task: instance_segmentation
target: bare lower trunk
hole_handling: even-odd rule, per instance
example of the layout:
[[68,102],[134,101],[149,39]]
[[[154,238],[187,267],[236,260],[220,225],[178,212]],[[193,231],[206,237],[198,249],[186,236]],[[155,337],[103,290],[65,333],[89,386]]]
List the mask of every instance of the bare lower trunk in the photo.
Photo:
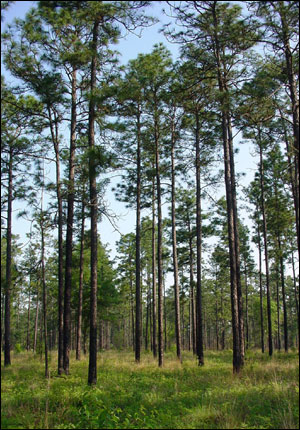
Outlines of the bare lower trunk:
[[198,361],[198,365],[200,366],[204,365],[203,340],[202,313],[202,225],[201,202],[201,182],[200,149],[200,133],[199,114],[200,113],[196,112],[196,143],[195,141],[196,149],[196,218],[197,240],[197,281],[196,304],[196,346]]
[[84,238],[85,216],[85,206],[83,201],[82,206],[82,215],[81,213],[82,218],[81,227],[80,250],[79,284],[78,311],[77,329],[76,350],[76,359],[79,360],[81,359],[81,348],[82,326],[82,310],[83,288],[83,280],[84,258]]
[[152,323],[153,327],[152,332],[153,355],[156,359],[157,355],[157,301],[156,294],[157,296],[156,289],[156,234],[155,211],[155,179],[153,176],[152,185],[152,288],[153,300]]
[[141,344],[141,264],[140,249],[141,247],[140,242],[141,240],[140,235],[141,225],[140,227],[141,197],[141,139],[140,110],[137,116],[137,184],[136,205],[137,203],[136,212],[136,318],[135,357],[135,361],[139,363],[140,362]]
[[11,336],[10,332],[11,328],[10,324],[11,301],[11,285],[12,281],[11,276],[12,252],[12,205],[13,195],[12,197],[13,185],[12,167],[13,159],[13,152],[11,148],[10,150],[8,176],[8,189],[7,212],[7,223],[6,246],[6,274],[5,297],[5,320],[4,353],[4,365],[7,366],[11,364],[11,358],[10,354],[11,344]]
[[[97,381],[97,275],[98,257],[97,244],[98,240],[97,233],[97,208],[98,204],[97,199],[96,174],[96,169],[95,160],[92,152],[95,144],[95,101],[93,97],[93,93],[96,86],[96,71],[97,67],[96,54],[94,54],[92,58],[91,67],[91,78],[90,89],[92,97],[91,97],[89,105],[89,118],[88,137],[90,153],[89,160],[90,199],[91,211],[91,282],[90,305],[90,340],[89,361],[88,384],[93,386]],[[93,29],[93,49],[96,50],[100,22],[96,19]]]
[[73,234],[74,203],[74,186],[75,164],[75,150],[76,128],[76,69],[73,69],[72,76],[72,96],[71,119],[71,132],[70,145],[69,168],[68,197],[67,227],[66,240],[66,252],[65,275],[64,313],[64,370],[67,375],[69,372],[69,359],[71,344],[71,298],[72,276],[72,256]]
[[268,337],[269,351],[269,355],[272,356],[273,352],[272,330],[271,309],[271,297],[270,288],[269,265],[268,254],[267,231],[267,223],[265,207],[265,198],[264,177],[263,160],[261,140],[260,133],[260,128],[259,133],[258,140],[259,138],[260,160],[260,174],[261,196],[261,209],[263,220],[263,238],[264,242],[265,264],[266,277],[267,299],[267,303],[268,325]]
[[264,327],[263,306],[263,298],[262,277],[262,257],[261,246],[260,229],[259,224],[257,228],[258,232],[258,240],[259,260],[259,280],[260,300],[260,318],[261,338],[261,346],[262,352],[263,354],[265,350],[264,343]]
[[172,136],[171,159],[171,167],[172,189],[172,201],[171,205],[172,211],[172,238],[173,260],[174,288],[175,304],[175,322],[176,344],[176,348],[177,358],[182,362],[181,349],[181,342],[180,313],[179,291],[178,270],[177,245],[176,230],[176,219],[175,208],[176,204],[175,189],[175,163],[174,159],[175,145],[175,127],[174,123],[175,119],[173,117],[172,126]]

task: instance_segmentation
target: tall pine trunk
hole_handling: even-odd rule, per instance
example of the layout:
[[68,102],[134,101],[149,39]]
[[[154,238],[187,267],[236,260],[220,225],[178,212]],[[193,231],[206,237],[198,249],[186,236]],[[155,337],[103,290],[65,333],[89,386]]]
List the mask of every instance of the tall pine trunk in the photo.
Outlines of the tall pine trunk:
[[152,326],[153,324],[152,333],[152,343],[153,355],[155,359],[157,356],[157,322],[156,324],[157,318],[157,301],[156,294],[157,296],[156,279],[156,233],[155,210],[156,212],[155,203],[155,178],[153,175],[152,184],[152,293],[153,297],[152,306],[153,309],[152,314]]
[[197,274],[196,307],[196,346],[198,361],[198,365],[204,365],[203,338],[202,315],[202,225],[201,202],[201,176],[200,143],[200,127],[199,114],[197,110],[196,115],[196,139],[195,143],[196,149],[196,220],[197,242]]
[[262,258],[261,243],[260,230],[259,221],[258,219],[257,224],[258,241],[259,261],[259,280],[260,300],[260,318],[261,338],[261,346],[262,352],[263,354],[265,350],[264,343],[264,326],[263,305],[263,296],[262,275]]
[[89,104],[89,123],[88,128],[89,158],[89,170],[90,192],[91,220],[91,280],[90,303],[90,336],[89,359],[88,385],[94,385],[97,381],[97,266],[98,262],[97,239],[97,204],[96,169],[94,156],[93,152],[95,144],[95,107],[94,92],[96,85],[97,54],[96,51],[98,39],[98,34],[100,21],[97,18],[94,23],[93,32],[93,39],[92,43],[93,53],[91,64],[91,71],[90,90],[91,96]]
[[271,311],[271,298],[270,287],[269,264],[268,252],[267,233],[267,223],[265,205],[265,193],[264,176],[263,157],[261,139],[261,133],[259,128],[258,135],[258,140],[260,156],[260,176],[261,198],[261,209],[263,220],[263,239],[264,243],[265,265],[266,277],[267,299],[267,304],[268,326],[268,335],[269,355],[272,356],[273,352],[272,328]]
[[54,146],[56,169],[56,192],[58,208],[58,373],[60,376],[63,372],[63,359],[64,337],[63,329],[64,325],[63,304],[64,297],[63,288],[63,205],[61,188],[60,169],[59,137],[58,132],[58,122],[56,116],[53,122],[50,105],[48,107],[48,112],[51,137]]
[[[44,190],[42,185],[41,208],[41,218],[40,222],[41,234],[41,267],[42,275],[43,297],[43,319],[44,341],[45,365],[45,377],[49,379],[48,358],[48,345],[47,322],[47,295],[46,284],[45,261],[45,231],[43,207],[43,194]],[[43,184],[44,182],[44,172],[43,174]]]
[[78,304],[78,311],[77,328],[76,351],[76,359],[79,360],[81,359],[81,348],[82,326],[82,311],[83,289],[83,280],[84,258],[84,242],[85,220],[85,205],[83,201],[82,204],[81,223],[80,246],[79,281]]
[[294,62],[292,51],[290,46],[288,26],[286,21],[286,17],[283,3],[280,7],[280,13],[282,29],[282,35],[283,39],[287,73],[288,77],[290,97],[292,107],[293,129],[293,138],[294,136],[293,145],[294,167],[295,176],[294,189],[295,189],[294,196],[294,200],[296,223],[296,227],[298,251],[298,257],[300,261],[300,242],[299,219],[299,96],[298,96],[296,79],[293,62]]
[[160,165],[159,138],[158,122],[157,101],[154,95],[156,105],[154,114],[154,118],[155,148],[155,160],[156,176],[157,198],[157,209],[158,231],[157,247],[158,261],[158,329],[158,363],[160,367],[163,366],[164,356],[164,342],[163,335],[164,337],[163,322],[163,278],[162,255],[162,213],[161,190]]
[[11,364],[11,357],[10,353],[11,345],[11,319],[10,315],[11,309],[11,287],[12,281],[11,276],[12,254],[12,217],[13,185],[13,151],[10,147],[9,155],[8,178],[8,188],[7,211],[7,222],[6,245],[6,275],[5,298],[5,316],[4,357],[4,365],[7,366]]
[[231,133],[230,118],[227,105],[228,91],[226,87],[226,74],[224,66],[221,61],[218,28],[218,21],[216,11],[216,1],[212,6],[212,11],[214,27],[214,39],[216,48],[215,51],[217,67],[218,82],[219,90],[223,99],[221,102],[222,128],[222,135],[224,155],[225,186],[226,190],[227,214],[230,263],[231,302],[232,318],[233,350],[233,371],[238,374],[243,364],[244,355],[243,346],[243,336],[241,336],[243,329],[242,323],[243,321],[242,317],[240,279],[239,264],[239,247],[237,231],[237,215],[236,206],[234,165],[232,145],[232,138]]
[[285,287],[284,270],[284,266],[282,252],[281,242],[280,238],[278,238],[279,256],[280,254],[279,260],[280,264],[280,268],[282,295],[283,306],[284,330],[284,342],[285,352],[288,352],[288,332],[287,313],[286,298]]
[[177,358],[182,362],[181,349],[181,345],[182,341],[181,338],[180,315],[180,303],[179,292],[178,269],[177,247],[176,228],[176,213],[175,180],[175,142],[176,138],[175,133],[175,119],[173,116],[172,121],[171,151],[171,179],[172,183],[171,188],[171,201],[172,216],[172,238],[173,260],[174,287],[175,305],[175,322],[176,344],[176,348]]
[[72,276],[72,256],[73,234],[74,203],[74,186],[75,164],[75,151],[76,129],[76,69],[74,68],[72,72],[72,89],[71,112],[71,127],[70,144],[69,167],[68,190],[68,198],[67,223],[66,246],[65,278],[64,310],[64,355],[63,359],[64,363],[64,370],[67,375],[69,372],[69,359],[71,344],[71,298]]
[[141,139],[140,108],[138,108],[137,121],[137,166],[136,170],[137,172],[137,176],[136,211],[136,320],[135,353],[135,361],[140,363],[141,343],[141,260],[140,253],[141,243],[140,233],[141,227],[141,183]]

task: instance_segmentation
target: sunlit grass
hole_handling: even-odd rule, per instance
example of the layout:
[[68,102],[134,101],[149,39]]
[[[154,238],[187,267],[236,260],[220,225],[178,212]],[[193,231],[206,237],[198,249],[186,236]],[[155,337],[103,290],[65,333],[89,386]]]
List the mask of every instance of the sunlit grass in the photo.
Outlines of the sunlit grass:
[[159,368],[151,353],[144,353],[139,364],[135,363],[133,351],[107,351],[98,355],[98,381],[96,387],[88,387],[87,382],[88,358],[84,358],[79,363],[72,355],[69,376],[58,377],[56,370],[56,354],[52,352],[50,367],[51,378],[48,384],[44,377],[44,366],[39,357],[28,352],[12,356],[13,365],[2,370],[2,428],[84,428],[88,429],[105,428],[159,428],[163,429],[176,428],[206,429],[233,428],[298,428],[299,410],[298,406],[299,384],[298,355],[294,353],[277,353],[271,358],[256,351],[248,352],[245,367],[240,375],[232,375],[232,351],[217,352],[208,350],[205,355],[205,366],[199,368],[195,359],[190,352],[184,352],[182,365],[176,358],[175,354],[170,352],[165,355],[165,363],[163,368]]

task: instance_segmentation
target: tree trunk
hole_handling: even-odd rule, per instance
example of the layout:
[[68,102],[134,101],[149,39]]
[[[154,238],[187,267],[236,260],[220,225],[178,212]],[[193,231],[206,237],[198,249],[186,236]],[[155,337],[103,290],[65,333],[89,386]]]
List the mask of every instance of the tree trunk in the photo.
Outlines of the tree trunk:
[[[233,346],[233,372],[238,373],[243,364],[243,355],[241,333],[242,329],[241,324],[242,319],[241,310],[241,297],[239,273],[239,247],[237,234],[237,224],[235,190],[235,180],[233,168],[234,164],[232,156],[232,147],[231,136],[228,135],[230,131],[229,114],[225,101],[221,103],[222,127],[222,133],[224,156],[225,184],[226,192],[228,231],[230,262],[231,298],[232,322]],[[215,53],[216,57],[218,80],[219,90],[223,96],[228,96],[228,91],[226,91],[226,79],[224,67],[221,63],[220,52],[218,29],[218,22],[216,12],[216,1],[212,6],[212,11],[214,26],[214,37],[216,49]]]
[[293,279],[294,291],[296,307],[297,316],[298,324],[298,337],[297,335],[298,343],[298,352],[299,350],[299,309],[298,294],[296,278],[295,269],[295,265],[293,251],[292,253],[292,263]]
[[[27,315],[27,335],[26,346],[26,350],[29,351],[30,347],[30,322],[31,298],[31,292],[29,289],[29,299]],[[31,275],[30,273],[29,287],[31,290]]]
[[93,29],[93,37],[92,46],[94,51],[91,63],[91,75],[90,88],[91,96],[89,104],[89,117],[88,138],[90,154],[89,155],[89,169],[90,191],[91,221],[91,282],[90,305],[90,338],[89,361],[88,384],[93,386],[97,381],[97,265],[98,259],[97,244],[98,240],[97,233],[97,204],[96,167],[93,152],[95,144],[95,107],[94,92],[96,85],[96,72],[97,66],[96,55],[96,51],[98,36],[99,25],[100,21],[96,18]]
[[250,348],[249,347],[249,324],[248,307],[248,281],[247,272],[246,261],[245,264],[245,290],[246,308],[246,349]]
[[262,277],[262,261],[261,242],[260,233],[259,220],[257,225],[258,241],[259,261],[259,280],[260,300],[260,311],[261,341],[261,346],[262,352],[263,354],[265,350],[264,343],[264,327],[263,306],[263,298]]
[[61,188],[60,169],[59,137],[58,128],[58,122],[56,116],[53,123],[51,109],[48,105],[48,115],[52,141],[55,153],[56,173],[56,190],[58,209],[58,374],[60,375],[64,372],[63,365],[64,341],[64,330],[63,297],[63,248],[63,205]]
[[39,305],[39,295],[37,291],[36,308],[35,323],[34,336],[33,347],[33,351],[36,352],[37,345],[38,327],[38,323]]
[[[158,363],[160,367],[163,366],[164,357],[163,320],[163,283],[162,248],[162,214],[161,191],[160,166],[159,139],[158,118],[157,107],[155,110],[154,114],[155,152],[155,160],[156,176],[157,198],[157,208],[158,230],[157,250],[158,256]],[[157,106],[156,94],[154,96],[155,100],[155,106]]]
[[197,276],[196,309],[196,346],[198,361],[198,365],[200,366],[204,365],[203,340],[202,313],[202,225],[201,202],[201,171],[200,148],[200,131],[199,114],[197,110],[196,115],[196,138],[195,142],[196,150],[196,220],[197,242]]
[[155,178],[153,175],[152,184],[152,287],[153,301],[152,324],[153,324],[152,335],[153,355],[155,359],[157,356],[157,327],[156,323],[157,317],[156,282],[156,233],[155,212],[156,208],[155,207]]
[[66,374],[69,374],[69,359],[71,344],[71,298],[72,276],[72,257],[73,235],[74,202],[74,188],[75,162],[75,150],[76,128],[76,70],[73,68],[72,77],[71,124],[70,149],[69,164],[68,198],[67,196],[68,203],[67,222],[66,245],[65,277],[64,311],[64,355],[63,359],[64,363],[64,370]]
[[182,339],[181,341],[180,315],[179,287],[178,276],[178,265],[177,250],[176,227],[176,211],[175,182],[175,143],[176,139],[175,132],[175,113],[172,119],[171,154],[171,182],[172,180],[171,192],[172,198],[171,196],[172,222],[172,238],[173,260],[174,287],[175,305],[175,322],[176,344],[176,349],[177,357],[182,363],[181,348]]
[[280,308],[279,289],[279,276],[278,263],[276,260],[276,291],[277,309],[277,348],[280,352],[281,348],[281,342],[280,323]]
[[140,241],[141,241],[140,236],[141,224],[140,218],[141,214],[141,136],[140,111],[140,107],[137,116],[137,177],[136,212],[136,332],[135,341],[136,339],[135,348],[135,360],[138,364],[140,362],[141,344],[141,272],[140,249],[141,248]]
[[281,241],[279,237],[278,240],[279,251],[280,259],[279,257],[280,265],[281,282],[282,292],[283,307],[284,327],[284,342],[285,352],[288,352],[288,334],[287,315],[286,298],[285,289],[284,270],[283,255],[282,257]]
[[43,189],[42,187],[41,208],[41,221],[40,225],[41,231],[41,266],[42,274],[43,296],[43,316],[44,334],[44,338],[45,360],[45,377],[49,379],[48,360],[48,346],[47,323],[47,298],[46,285],[45,262],[45,247],[44,228],[45,228],[44,224],[43,203]]
[[5,343],[4,348],[4,365],[7,366],[11,364],[11,358],[10,354],[11,344],[11,333],[10,335],[11,325],[10,327],[11,319],[10,315],[11,309],[11,293],[12,281],[11,276],[12,254],[12,221],[13,181],[13,177],[12,173],[13,167],[13,151],[11,147],[9,152],[10,156],[9,158],[8,179],[8,188],[7,211],[7,218],[6,251],[6,271],[5,306],[5,335],[4,339]]
[[263,237],[264,243],[265,263],[266,277],[267,299],[267,304],[268,326],[268,338],[269,350],[269,354],[271,357],[273,353],[272,332],[271,307],[270,281],[269,276],[269,266],[268,255],[267,232],[267,224],[265,206],[265,197],[264,176],[263,159],[261,139],[260,132],[260,128],[258,132],[260,159],[260,174],[261,196],[261,209],[263,220]]
[[[240,268],[240,245],[238,225],[238,216],[237,207],[236,190],[235,167],[234,159],[233,142],[232,128],[231,123],[231,119],[229,111],[227,111],[228,142],[229,146],[230,164],[230,177],[232,192],[233,218],[234,216],[234,234],[235,238],[234,242],[235,250],[236,278],[237,282],[238,304],[239,332],[240,352],[240,356],[241,366],[245,365],[244,364],[245,350],[245,341],[244,324],[243,309],[242,290]],[[227,85],[225,82],[225,89],[228,93]]]
[[293,126],[293,138],[294,136],[293,147],[294,162],[295,180],[294,185],[295,187],[294,200],[296,219],[296,226],[298,250],[298,256],[300,261],[300,242],[299,219],[299,99],[297,89],[296,79],[294,71],[293,60],[293,56],[290,45],[285,12],[282,3],[279,6],[279,11],[281,20],[284,49],[289,86],[290,96],[292,108]]
[[81,225],[80,251],[79,283],[78,310],[77,330],[76,351],[76,359],[79,360],[81,359],[81,347],[82,327],[82,311],[83,289],[83,285],[84,253],[84,239],[85,217],[85,206],[84,202],[82,202]]

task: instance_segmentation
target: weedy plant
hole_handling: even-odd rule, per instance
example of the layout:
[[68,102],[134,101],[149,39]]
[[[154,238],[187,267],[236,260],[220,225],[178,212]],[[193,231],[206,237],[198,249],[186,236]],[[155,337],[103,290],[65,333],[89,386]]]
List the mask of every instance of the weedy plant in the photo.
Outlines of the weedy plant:
[[182,366],[178,361],[173,352],[167,353],[164,368],[158,368],[156,362],[150,353],[143,353],[140,365],[136,364],[132,352],[105,351],[98,356],[98,381],[96,386],[90,388],[87,384],[87,357],[78,362],[72,357],[69,376],[56,377],[55,359],[53,355],[50,366],[50,380],[44,379],[44,367],[38,356],[23,352],[14,357],[13,365],[2,370],[2,429],[35,429],[39,428],[64,429],[136,429],[141,428],[176,429],[185,428],[196,429],[257,428],[261,429],[282,428],[289,429],[298,428],[299,411],[298,402],[299,391],[298,378],[298,356],[295,352],[276,354],[270,359],[258,352],[248,352],[245,366],[240,375],[232,375],[231,351],[217,352],[207,350],[205,366],[199,367],[191,353],[184,352]]

